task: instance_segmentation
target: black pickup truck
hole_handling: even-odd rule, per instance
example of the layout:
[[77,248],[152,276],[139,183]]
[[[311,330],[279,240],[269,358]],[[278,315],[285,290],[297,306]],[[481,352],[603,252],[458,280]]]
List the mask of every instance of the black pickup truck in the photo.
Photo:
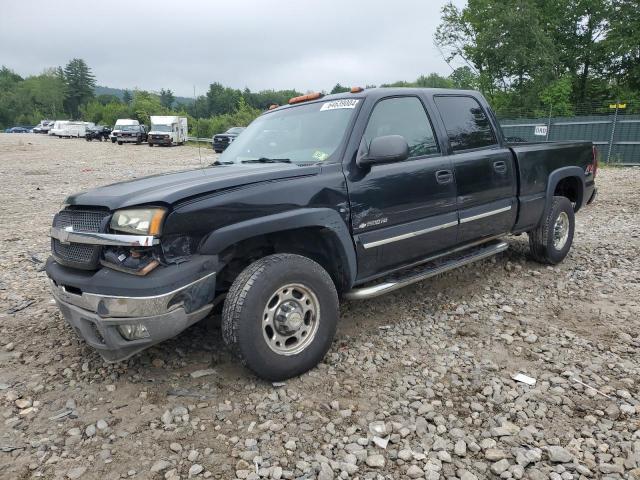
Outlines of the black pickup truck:
[[174,335],[214,312],[222,310],[222,338],[245,364],[264,379],[277,380],[299,375],[316,365],[330,348],[338,320],[338,298],[367,299],[503,251],[507,234],[528,233],[532,258],[547,265],[563,261],[573,242],[575,213],[596,197],[597,154],[590,142],[508,144],[488,104],[478,92],[435,89],[355,89],[350,93],[327,96],[312,94],[292,99],[288,105],[263,113],[209,168],[141,178],[72,195],[52,222],[52,256],[45,266],[56,301],[71,327],[108,361],[119,361]]

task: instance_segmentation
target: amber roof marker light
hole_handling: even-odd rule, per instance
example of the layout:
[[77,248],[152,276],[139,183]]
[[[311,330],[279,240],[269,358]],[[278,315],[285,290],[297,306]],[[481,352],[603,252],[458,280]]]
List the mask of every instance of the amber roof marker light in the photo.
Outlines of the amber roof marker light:
[[364,89],[363,87],[351,87],[350,92],[351,93],[359,93],[365,90]]
[[268,110],[272,110],[277,108],[280,106],[277,104],[273,104],[268,107]]
[[290,104],[294,104],[303,102],[317,99],[323,97],[322,93],[317,92],[295,97],[289,99],[288,103]]

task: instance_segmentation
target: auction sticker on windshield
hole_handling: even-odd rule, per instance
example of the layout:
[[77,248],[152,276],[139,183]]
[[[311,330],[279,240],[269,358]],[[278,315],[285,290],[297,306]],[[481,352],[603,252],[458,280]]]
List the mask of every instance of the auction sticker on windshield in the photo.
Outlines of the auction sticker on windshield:
[[325,111],[339,109],[354,109],[360,100],[357,99],[344,99],[340,100],[337,100],[324,103],[319,111]]

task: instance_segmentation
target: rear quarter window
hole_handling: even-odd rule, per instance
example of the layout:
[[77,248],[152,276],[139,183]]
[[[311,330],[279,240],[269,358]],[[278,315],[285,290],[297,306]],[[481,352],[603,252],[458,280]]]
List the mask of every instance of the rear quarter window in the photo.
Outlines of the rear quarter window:
[[445,126],[451,147],[454,152],[491,146],[497,143],[496,138],[488,118],[481,106],[474,98],[467,96],[435,96],[434,100]]

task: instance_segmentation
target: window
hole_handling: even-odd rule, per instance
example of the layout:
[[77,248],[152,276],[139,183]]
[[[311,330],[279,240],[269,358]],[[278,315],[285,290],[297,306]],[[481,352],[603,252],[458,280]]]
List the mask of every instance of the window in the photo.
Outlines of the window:
[[402,135],[409,145],[409,157],[415,157],[437,153],[438,147],[428,117],[420,100],[415,97],[401,97],[382,100],[375,106],[364,134],[365,139],[368,145],[373,138],[390,135]]
[[444,123],[453,151],[458,151],[495,145],[496,141],[489,120],[479,104],[474,98],[466,96],[436,96],[434,99]]

